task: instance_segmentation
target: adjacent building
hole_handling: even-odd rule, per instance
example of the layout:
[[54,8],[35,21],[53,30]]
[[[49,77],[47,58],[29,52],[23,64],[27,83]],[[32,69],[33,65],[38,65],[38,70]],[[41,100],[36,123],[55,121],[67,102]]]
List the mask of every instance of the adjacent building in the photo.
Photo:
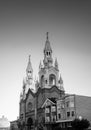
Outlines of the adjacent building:
[[55,122],[60,123],[60,126],[63,127],[67,127],[71,126],[71,122],[76,118],[79,118],[81,120],[82,118],[87,119],[90,121],[91,124],[91,97],[84,96],[78,95],[65,95],[65,97],[63,99],[59,100],[57,100],[57,121]]
[[53,60],[53,59],[52,55],[53,51],[51,47],[48,35],[48,33],[47,32],[45,44],[43,52],[43,54],[44,56],[42,64],[40,61],[39,68],[38,79],[33,79],[33,70],[31,62],[30,55],[29,57],[28,64],[26,70],[26,76],[23,80],[23,82],[22,91],[20,95],[19,110],[19,119],[16,121],[12,121],[11,124],[11,128],[20,129],[20,128],[23,129],[30,130],[37,129],[40,127],[45,127],[45,129],[52,129],[52,125],[55,124],[60,123],[60,127],[64,127],[63,128],[72,126],[71,125],[71,122],[76,118],[87,118],[90,122],[91,120],[91,110],[90,112],[91,106],[91,97],[80,96],[76,95],[65,94],[65,91],[63,86],[63,82],[59,69],[59,67],[57,59]]
[[2,116],[0,119],[0,130],[9,130],[10,128],[10,123],[6,117]]

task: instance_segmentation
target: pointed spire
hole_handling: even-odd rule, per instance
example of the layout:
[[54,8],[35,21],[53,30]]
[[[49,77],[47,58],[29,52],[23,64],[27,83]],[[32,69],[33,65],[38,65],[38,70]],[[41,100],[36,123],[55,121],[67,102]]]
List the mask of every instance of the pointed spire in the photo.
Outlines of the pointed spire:
[[65,91],[63,85],[63,81],[60,73],[59,84],[59,88],[61,91]]
[[30,58],[31,55],[29,55],[29,59],[27,67],[26,72],[30,72],[29,71],[33,72],[33,71]]
[[58,69],[58,62],[56,57],[55,62],[55,68]]
[[48,35],[49,33],[48,31],[46,34],[46,38],[47,42],[49,39]]
[[30,63],[30,59],[31,55],[29,55],[29,61]]
[[46,35],[46,40],[45,44],[44,53],[47,51],[53,52],[52,51],[49,40],[49,35],[48,37],[49,32],[47,32]]
[[59,78],[60,84],[63,84],[63,81],[60,73],[60,80]]
[[39,69],[43,68],[42,67],[41,61],[40,60]]
[[48,34],[49,34],[47,31],[46,36],[46,40],[44,50],[44,61],[43,59],[44,65],[45,67],[52,66],[53,61],[52,56],[52,51],[49,40],[49,38]]

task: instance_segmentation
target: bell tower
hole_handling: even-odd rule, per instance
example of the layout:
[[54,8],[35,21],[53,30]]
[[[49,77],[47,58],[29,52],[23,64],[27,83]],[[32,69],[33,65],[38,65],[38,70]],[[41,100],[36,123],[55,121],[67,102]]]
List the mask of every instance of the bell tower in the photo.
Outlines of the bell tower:
[[45,67],[47,68],[52,66],[53,61],[52,56],[52,50],[50,44],[48,33],[49,34],[47,31],[46,36],[46,40],[44,50],[44,58],[43,62]]
[[33,81],[33,71],[30,58],[30,54],[29,56],[28,65],[27,64],[26,72],[26,76],[23,80],[23,85],[21,98],[22,96],[24,100],[26,97],[27,91],[28,93],[29,88],[32,89]]
[[46,36],[46,40],[43,53],[44,53],[43,66],[41,62],[40,61],[39,70],[39,86],[42,88],[51,88],[53,86],[58,86],[59,84],[59,71],[57,59],[56,57],[55,61],[53,65],[52,50],[50,43],[48,34],[49,34],[47,31]]
[[27,80],[30,86],[31,82],[32,84],[33,76],[33,71],[30,59],[30,55],[29,54],[29,59],[28,64],[26,70]]

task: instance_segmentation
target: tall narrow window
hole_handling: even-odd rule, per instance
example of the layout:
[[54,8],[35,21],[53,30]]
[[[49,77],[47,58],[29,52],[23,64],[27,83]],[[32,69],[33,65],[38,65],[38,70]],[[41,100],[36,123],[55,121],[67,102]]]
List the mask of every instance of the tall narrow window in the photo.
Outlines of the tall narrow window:
[[59,112],[58,117],[59,121],[61,118],[61,114]]
[[72,111],[72,118],[74,115],[74,111]]
[[69,107],[69,101],[66,102],[66,107]]
[[56,78],[54,74],[51,74],[49,77],[49,84],[51,85],[55,85],[56,83]]
[[67,117],[70,117],[70,112],[67,112]]

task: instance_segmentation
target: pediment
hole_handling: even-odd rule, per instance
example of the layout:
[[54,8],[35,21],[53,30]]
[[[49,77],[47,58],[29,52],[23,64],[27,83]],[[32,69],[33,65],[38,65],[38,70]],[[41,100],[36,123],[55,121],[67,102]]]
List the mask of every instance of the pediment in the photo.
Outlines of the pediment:
[[53,105],[55,105],[55,103],[51,101],[51,100],[47,98],[44,103],[43,102],[42,108]]

